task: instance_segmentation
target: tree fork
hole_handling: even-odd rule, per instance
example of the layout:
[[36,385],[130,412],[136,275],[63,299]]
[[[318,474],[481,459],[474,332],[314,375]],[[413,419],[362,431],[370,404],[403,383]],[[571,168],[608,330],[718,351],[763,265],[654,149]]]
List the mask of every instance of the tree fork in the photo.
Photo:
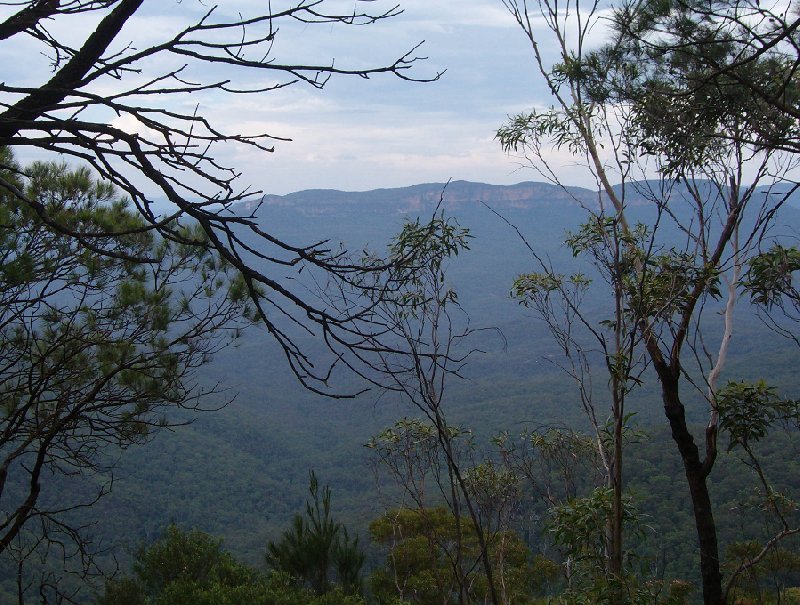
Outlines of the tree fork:
[[78,53],[47,82],[42,88],[22,99],[0,115],[0,140],[9,140],[18,133],[20,126],[19,120],[37,120],[49,108],[63,101],[66,96],[81,85],[81,81],[93,66],[95,66],[128,19],[140,8],[144,0],[123,0],[120,4],[100,22],[94,33],[90,35]]

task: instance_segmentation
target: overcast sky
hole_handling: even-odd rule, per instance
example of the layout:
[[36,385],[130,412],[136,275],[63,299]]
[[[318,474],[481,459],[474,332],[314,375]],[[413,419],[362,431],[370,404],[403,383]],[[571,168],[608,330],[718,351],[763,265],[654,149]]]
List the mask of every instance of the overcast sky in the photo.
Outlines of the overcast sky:
[[[375,26],[346,32],[350,44],[337,53],[337,65],[367,65],[372,56],[389,59],[424,40],[419,53],[429,58],[416,67],[421,78],[446,70],[439,81],[428,83],[405,82],[388,76],[366,80],[342,78],[332,80],[323,91],[297,87],[285,93],[285,100],[265,99],[263,105],[251,109],[254,119],[277,125],[277,131],[294,139],[292,143],[278,145],[274,155],[261,165],[262,158],[245,157],[240,164],[265,191],[281,193],[308,188],[360,190],[463,179],[503,185],[540,178],[519,160],[503,153],[493,136],[509,115],[551,103],[536,69],[530,44],[500,0],[400,0],[404,14]],[[585,175],[571,168],[573,160],[565,155],[557,163],[563,166],[562,174],[575,185]],[[309,29],[308,36],[318,36]]]
[[[292,143],[276,145],[276,153],[267,158],[245,155],[236,163],[265,191],[281,193],[308,188],[363,190],[460,179],[505,184],[533,178],[532,172],[519,170],[519,163],[502,152],[494,138],[495,130],[505,122],[509,114],[530,108],[536,100],[537,88],[530,47],[499,0],[409,0],[402,3],[405,13],[381,24],[345,32],[350,42],[337,51],[337,65],[367,66],[371,57],[388,61],[424,40],[418,53],[429,58],[415,69],[421,78],[446,70],[439,81],[428,83],[405,82],[387,75],[369,79],[335,78],[321,91],[299,86],[241,108],[251,122],[242,126],[243,130],[265,122],[271,132],[294,139]],[[306,35],[324,38],[326,33],[309,28]]]
[[[262,131],[292,139],[291,143],[277,143],[275,153],[266,156],[245,150],[234,161],[244,173],[244,179],[268,193],[284,193],[311,188],[362,190],[459,179],[505,184],[536,178],[529,170],[520,171],[519,162],[503,153],[493,136],[509,115],[532,107],[539,89],[529,44],[500,0],[400,0],[403,14],[368,27],[333,28],[325,25],[283,32],[276,51],[288,59],[317,61],[334,56],[338,67],[364,67],[387,64],[424,40],[417,53],[429,58],[416,66],[414,73],[423,79],[446,69],[439,81],[428,83],[407,82],[386,74],[369,79],[334,77],[322,91],[303,85],[261,96],[236,99],[230,111],[220,112],[229,129],[244,132]],[[389,8],[393,3],[380,1],[378,5]],[[547,99],[538,94],[539,103]]]
[[[241,147],[225,149],[220,160],[242,171],[242,181],[268,193],[285,193],[312,188],[364,190],[461,179],[499,184],[539,179],[530,169],[520,169],[520,161],[503,153],[493,136],[509,115],[549,102],[534,66],[531,47],[500,0],[399,0],[403,14],[368,27],[284,26],[276,42],[275,57],[286,62],[327,62],[334,57],[338,68],[360,68],[388,64],[424,40],[417,53],[429,58],[418,64],[414,73],[422,79],[446,69],[440,80],[430,83],[406,82],[387,74],[366,80],[352,77],[334,77],[322,91],[303,84],[265,94],[244,96],[196,95],[182,101],[186,107],[199,102],[201,112],[227,132],[267,132],[293,141],[276,143],[274,154],[263,154]],[[199,0],[149,0],[125,29],[126,39],[139,47],[165,38],[188,24],[187,17],[207,10],[210,3]],[[34,58],[23,63],[18,59],[36,55],[17,43],[0,48],[6,79],[14,71],[33,85],[50,77],[48,72],[33,68]],[[66,28],[51,24],[55,32],[81,40],[93,26],[89,20],[72,20]],[[218,11],[265,6],[264,0],[224,0]],[[570,169],[571,160],[565,157],[557,162],[564,166],[562,174],[573,184],[584,184]],[[374,7],[392,8],[394,1],[376,0]],[[353,0],[331,0],[352,10]]]

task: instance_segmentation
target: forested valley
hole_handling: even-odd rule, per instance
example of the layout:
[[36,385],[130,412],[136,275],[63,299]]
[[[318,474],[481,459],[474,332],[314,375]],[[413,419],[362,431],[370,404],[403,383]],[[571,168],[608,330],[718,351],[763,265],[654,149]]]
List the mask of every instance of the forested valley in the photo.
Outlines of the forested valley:
[[[194,99],[260,98],[296,85],[322,92],[331,80],[393,78],[433,86],[445,73],[427,67],[418,45],[388,61],[287,59],[280,43],[294,35],[388,22],[402,14],[399,6],[314,0],[225,8],[179,1],[166,12],[174,31],[155,29],[139,44],[128,26],[155,9],[144,0],[18,0],[0,8],[0,45],[32,44],[50,70],[0,86],[0,603],[156,605],[579,604],[800,604],[800,413],[796,361],[800,343],[798,155],[800,17],[793,6],[744,1],[594,3],[500,0],[496,3],[530,47],[530,62],[549,100],[499,123],[492,142],[536,177],[507,187],[458,180],[355,193],[325,189],[269,196],[267,184],[244,182],[225,150],[269,156],[286,137],[225,130]],[[566,182],[557,164],[566,156],[593,186]]]

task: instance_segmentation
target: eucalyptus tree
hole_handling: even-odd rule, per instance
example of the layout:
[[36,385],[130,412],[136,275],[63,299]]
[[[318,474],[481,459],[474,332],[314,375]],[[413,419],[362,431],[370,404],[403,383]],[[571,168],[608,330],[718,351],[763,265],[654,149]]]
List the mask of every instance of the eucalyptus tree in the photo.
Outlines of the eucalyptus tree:
[[[372,439],[367,445],[375,451],[379,462],[423,514],[433,498],[441,497],[452,514],[455,531],[455,544],[447,552],[460,603],[470,603],[474,597],[471,590],[473,570],[480,565],[487,582],[486,599],[492,603],[501,603],[489,552],[489,529],[469,482],[472,451],[469,433],[447,421],[446,387],[450,379],[461,377],[465,364],[476,351],[469,346],[474,331],[445,275],[448,262],[468,247],[470,232],[437,210],[430,222],[408,221],[391,244],[389,258],[398,261],[381,279],[396,283],[398,287],[388,289],[379,283],[375,289],[373,312],[376,324],[387,327],[380,340],[390,346],[377,353],[373,366],[377,380],[387,391],[396,393],[425,417],[422,421],[404,419]],[[477,560],[465,547],[468,536],[474,536],[478,543]]]
[[[452,564],[453,547],[457,531],[455,518],[447,507],[439,506],[424,510],[405,508],[389,510],[370,524],[370,533],[374,541],[386,549],[386,563],[371,574],[370,583],[372,593],[379,603],[403,602],[418,605],[442,605],[461,602],[457,599],[460,581]],[[490,557],[497,571],[498,585],[502,593],[502,603],[531,602],[532,584],[528,551],[520,538],[513,531],[506,531],[490,544]],[[486,603],[491,600],[486,577],[477,573],[471,575],[469,586],[471,602]],[[476,535],[468,532],[461,547],[469,558],[479,558]]]
[[[718,604],[726,601],[709,479],[716,461],[721,420],[732,408],[721,404],[729,390],[720,383],[735,326],[734,311],[748,259],[757,254],[762,237],[792,188],[789,177],[796,162],[784,145],[767,143],[791,137],[796,125],[775,104],[767,102],[751,88],[696,85],[695,56],[683,57],[679,45],[665,55],[637,51],[660,33],[658,27],[647,30],[651,13],[663,9],[679,32],[686,23],[671,3],[633,3],[620,8],[612,18],[643,26],[635,40],[612,27],[605,47],[590,48],[589,32],[609,22],[601,4],[503,1],[531,44],[536,68],[551,94],[552,106],[513,117],[497,134],[505,150],[523,153],[540,172],[561,185],[548,154],[553,147],[568,151],[596,184],[597,204],[586,208],[586,221],[566,242],[576,256],[588,259],[610,290],[609,311],[600,321],[592,320],[580,303],[587,290],[598,285],[581,274],[566,275],[539,259],[536,272],[517,281],[516,292],[525,301],[536,306],[569,354],[591,338],[601,354],[609,379],[611,424],[615,427],[609,478],[616,495],[607,550],[611,575],[621,574],[622,429],[626,416],[625,400],[639,383],[644,365],[652,369],[660,386],[664,412],[684,468],[699,545],[704,602]],[[718,57],[736,57],[737,46],[712,37],[702,49]],[[706,429],[696,436],[687,418],[687,406],[696,418],[702,409],[707,419]],[[747,67],[753,74],[769,69],[769,58],[756,55]],[[722,328],[712,327],[707,307],[717,304],[722,316]],[[578,355],[579,385],[584,389],[588,357]],[[633,222],[634,207],[647,207],[651,215],[646,222]],[[562,316],[553,315],[551,300],[557,299]],[[712,18],[699,27],[718,31]],[[542,42],[545,31],[553,44]]]

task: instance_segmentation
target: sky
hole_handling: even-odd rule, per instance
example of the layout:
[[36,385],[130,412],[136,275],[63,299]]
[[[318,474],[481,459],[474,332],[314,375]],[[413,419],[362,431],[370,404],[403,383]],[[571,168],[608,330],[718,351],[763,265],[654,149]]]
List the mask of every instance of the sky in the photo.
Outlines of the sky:
[[[422,42],[415,54],[428,58],[418,63],[411,74],[423,80],[444,71],[438,82],[407,82],[387,74],[366,79],[342,76],[331,79],[322,91],[304,84],[257,95],[193,94],[191,99],[175,100],[183,109],[194,105],[224,131],[250,133],[263,132],[292,141],[276,142],[274,154],[261,153],[235,144],[217,152],[220,161],[242,172],[240,183],[268,193],[283,194],[300,190],[326,188],[357,191],[460,179],[499,184],[541,179],[521,159],[504,154],[494,136],[510,115],[549,103],[547,93],[537,73],[530,44],[500,0],[399,0],[402,14],[366,27],[284,24],[273,48],[277,60],[328,64],[334,57],[337,68],[363,68],[388,64]],[[130,21],[120,40],[140,47],[167,37],[211,6],[202,0],[146,0],[143,9]],[[36,53],[18,44],[0,46],[6,81],[13,75],[33,85],[50,77]],[[50,25],[57,34],[79,40],[94,28],[91,18],[78,18]],[[570,157],[552,156],[569,184],[584,184]],[[217,13],[263,7],[264,0],[221,0]],[[378,0],[366,6],[371,10],[390,9],[395,3]],[[325,0],[352,12],[355,0]],[[124,118],[116,118],[115,125],[128,128]],[[156,71],[168,65],[156,62],[149,67]],[[23,55],[32,58],[23,64],[19,60]]]
[[292,143],[278,144],[272,158],[244,155],[237,164],[266,191],[280,193],[309,188],[361,190],[461,179],[507,185],[535,177],[530,171],[520,170],[520,162],[503,153],[493,135],[511,114],[529,109],[536,100],[537,87],[531,50],[517,25],[498,0],[410,0],[402,4],[405,13],[378,25],[347,32],[349,42],[336,57],[337,65],[367,66],[373,54],[388,62],[424,40],[417,53],[429,58],[413,70],[422,79],[446,69],[439,81],[427,83],[406,82],[387,75],[369,79],[335,78],[321,91],[299,86],[259,105],[243,108],[253,125],[265,123],[282,136],[292,137]]

